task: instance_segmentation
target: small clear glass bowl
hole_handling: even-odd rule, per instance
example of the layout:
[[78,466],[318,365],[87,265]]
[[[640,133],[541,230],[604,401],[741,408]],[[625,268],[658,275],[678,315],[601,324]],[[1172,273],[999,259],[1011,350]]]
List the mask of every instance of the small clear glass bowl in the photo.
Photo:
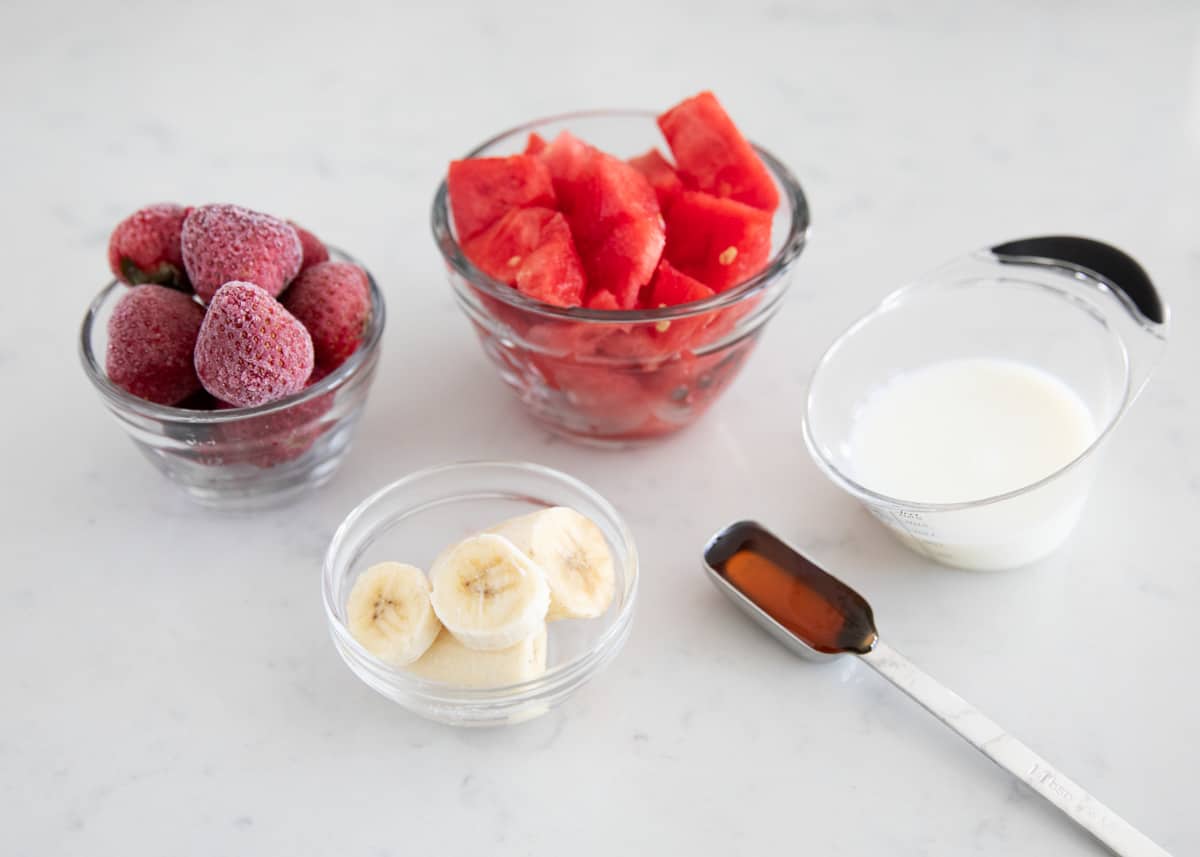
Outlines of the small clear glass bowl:
[[[485,352],[536,420],[557,434],[592,445],[625,446],[678,431],[697,420],[736,377],[789,286],[794,266],[806,243],[810,222],[809,205],[797,180],[777,158],[755,146],[778,188],[781,202],[774,216],[771,255],[766,267],[754,277],[704,301],[654,310],[614,311],[560,308],[535,300],[483,273],[466,258],[454,233],[445,179],[434,194],[432,232],[445,260],[456,299],[472,323]],[[521,152],[531,131],[550,139],[565,129],[603,150],[628,159],[662,143],[653,113],[645,111],[601,111],[568,114],[529,122],[491,138],[465,157],[503,156]]]
[[[328,480],[344,458],[375,372],[385,320],[385,303],[377,284],[368,271],[372,310],[362,346],[338,369],[296,395],[258,407],[217,410],[197,410],[159,405],[134,396],[110,381],[104,367],[109,316],[129,287],[115,280],[103,288],[90,305],[81,327],[80,354],[84,369],[109,410],[152,464],[198,503],[228,509],[253,509],[284,502]],[[348,255],[331,249],[333,259],[355,262]]]
[[[350,669],[369,687],[408,710],[432,720],[456,726],[487,726],[513,724],[540,716],[567,699],[609,663],[621,650],[631,629],[638,586],[638,557],[632,534],[614,507],[593,489],[566,474],[533,463],[496,461],[456,463],[415,472],[373,494],[350,513],[336,532],[327,551],[322,572],[323,599],[334,645]],[[375,563],[391,560],[412,564],[427,570],[442,548],[506,519],[550,506],[570,506],[594,521],[605,534],[613,554],[616,574],[615,597],[609,609],[599,618],[555,621],[548,624],[547,671],[540,677],[516,684],[491,688],[464,688],[425,680],[380,661],[357,642],[347,627],[346,602],[357,576]]]

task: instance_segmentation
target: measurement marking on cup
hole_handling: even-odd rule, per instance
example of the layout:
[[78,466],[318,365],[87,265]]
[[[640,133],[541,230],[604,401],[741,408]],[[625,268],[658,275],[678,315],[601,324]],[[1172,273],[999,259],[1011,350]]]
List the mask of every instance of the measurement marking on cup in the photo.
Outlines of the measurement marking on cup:
[[1058,781],[1053,771],[1035,762],[1027,776],[1030,781],[1039,783],[1062,800],[1068,802],[1075,802],[1075,796],[1072,791]]
[[930,527],[921,513],[907,510],[892,510],[890,514],[891,520],[904,531],[913,536],[925,540],[930,539],[935,535],[934,530]]

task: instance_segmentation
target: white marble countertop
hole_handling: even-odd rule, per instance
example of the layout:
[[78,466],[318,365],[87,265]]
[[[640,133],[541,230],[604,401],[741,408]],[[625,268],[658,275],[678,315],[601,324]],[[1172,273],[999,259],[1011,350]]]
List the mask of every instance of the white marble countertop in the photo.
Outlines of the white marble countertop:
[[[1193,648],[1200,600],[1200,330],[1200,9],[1187,1],[1106,4],[781,3],[432,4],[418,12],[354,3],[111,4],[17,0],[0,8],[1,187],[7,305],[0,324],[4,475],[0,523],[6,558],[0,584],[0,852],[13,855],[411,854],[552,854],[1089,855],[1100,848],[861,665],[800,663],[737,614],[700,575],[697,552],[710,532],[738,516],[756,516],[824,561],[870,597],[888,639],[1177,855],[1200,853],[1200,698]],[[447,158],[512,122],[573,107],[668,104],[703,87],[715,88],[745,129],[793,166],[813,201],[814,232],[787,303],[737,384],[696,429],[648,449],[612,454],[556,442],[532,425],[490,369],[451,300],[427,225],[429,200]],[[1143,260],[1176,312],[1168,358],[1107,449],[1105,467],[1072,542],[1049,562],[1013,573],[962,573],[933,566],[905,551],[816,471],[800,441],[800,404],[813,360],[842,327],[898,283],[974,246],[1057,230],[1098,236]],[[74,337],[86,303],[105,279],[105,236],[119,216],[155,200],[235,201],[293,217],[369,263],[392,302],[381,374],[346,466],[324,490],[288,508],[241,519],[196,509],[146,464],[107,415],[79,367]],[[568,470],[605,492],[633,522],[644,560],[640,610],[629,645],[610,669],[550,717],[504,731],[457,731],[411,717],[355,680],[331,647],[318,594],[319,558],[338,520],[368,491],[419,466],[468,457],[524,457]]]

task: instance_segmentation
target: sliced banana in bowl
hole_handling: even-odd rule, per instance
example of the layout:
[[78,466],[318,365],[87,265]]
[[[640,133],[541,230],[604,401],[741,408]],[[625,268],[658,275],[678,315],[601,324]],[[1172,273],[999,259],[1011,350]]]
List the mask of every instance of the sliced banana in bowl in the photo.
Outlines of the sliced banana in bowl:
[[[418,715],[456,726],[510,725],[538,716],[563,702],[611,662],[629,637],[638,587],[638,556],[631,532],[615,508],[594,490],[568,475],[528,462],[470,462],[421,470],[390,484],[359,504],[344,520],[332,538],[322,569],[322,593],[334,645],[349,668],[370,688]],[[399,558],[418,561],[416,566],[384,561]]]
[[550,621],[574,618],[588,619],[600,616],[608,609],[614,597],[615,577],[613,557],[604,533],[591,519],[568,507],[556,506],[511,519],[486,531],[505,537],[543,571],[550,590],[550,606],[546,619]]
[[550,589],[544,572],[502,535],[484,533],[466,539],[442,553],[435,561],[430,573],[433,609],[444,626],[466,647],[484,651],[493,651],[509,648],[534,635],[545,622],[550,603]]
[[533,635],[505,649],[483,651],[466,647],[452,634],[444,629],[422,657],[407,667],[408,671],[422,679],[465,688],[489,688],[516,684],[536,678],[545,673],[547,660],[547,632],[544,624]]
[[360,644],[378,658],[393,666],[403,667],[419,659],[433,643],[442,628],[431,603],[429,583],[422,569],[396,562],[383,562],[370,567],[359,576],[352,589],[347,604],[347,618],[350,631]]

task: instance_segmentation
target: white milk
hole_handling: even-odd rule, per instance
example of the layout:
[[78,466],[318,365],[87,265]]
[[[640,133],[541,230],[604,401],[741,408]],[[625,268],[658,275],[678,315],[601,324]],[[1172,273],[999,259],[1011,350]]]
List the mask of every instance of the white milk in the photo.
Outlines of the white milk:
[[[855,481],[876,493],[918,504],[944,504],[979,500],[1020,489],[1051,475],[1086,450],[1098,435],[1093,415],[1077,394],[1057,378],[1025,364],[1000,359],[966,358],[937,363],[900,375],[873,391],[858,407],[850,438],[850,461]],[[1074,527],[1090,484],[1090,467],[1077,468],[1032,493],[967,510],[935,512],[874,507],[870,511],[899,532],[912,547],[949,564],[978,568],[1010,567],[1035,560],[1057,547]]]

